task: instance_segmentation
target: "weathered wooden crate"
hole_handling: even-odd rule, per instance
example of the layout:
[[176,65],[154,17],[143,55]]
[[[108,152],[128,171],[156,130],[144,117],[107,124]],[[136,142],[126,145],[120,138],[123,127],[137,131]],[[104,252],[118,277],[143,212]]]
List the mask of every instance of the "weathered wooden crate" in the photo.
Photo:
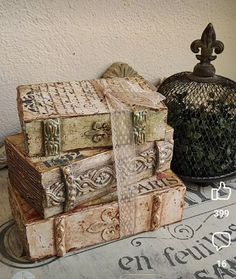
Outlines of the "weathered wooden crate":
[[[27,152],[30,157],[37,156],[47,156],[54,155],[74,149],[82,148],[112,146],[111,133],[110,113],[105,99],[102,93],[104,88],[101,85],[101,80],[93,80],[89,81],[61,82],[43,84],[29,85],[22,85],[17,88],[18,94],[18,110],[23,132],[25,136],[25,141]],[[146,142],[151,142],[164,139],[165,133],[167,113],[167,107],[161,102],[159,108],[155,109],[131,106],[136,119],[133,127],[134,131],[138,131],[145,135]],[[141,77],[125,78],[136,88],[144,89],[150,91],[151,89],[147,82]],[[120,91],[118,94],[129,95],[129,88],[123,88],[120,84],[124,79],[106,79],[107,84],[115,84]],[[138,129],[140,124],[143,129]],[[144,118],[142,112],[146,112]]]
[[[112,201],[106,200],[106,203],[102,203],[95,205],[77,207],[71,212],[62,214],[46,219],[42,219],[32,207],[23,199],[20,196],[14,188],[9,185],[10,202],[14,218],[17,224],[27,252],[30,259],[35,260],[56,255],[61,256],[67,252],[74,249],[79,249],[109,241],[115,240],[120,238],[119,216],[119,209],[117,201]],[[134,234],[156,229],[162,226],[182,220],[185,192],[186,188],[176,175],[170,171],[166,171],[159,174],[159,180],[156,176],[143,180],[136,185],[137,196],[135,197],[136,209],[136,224]]]
[[[59,157],[43,158],[37,158],[33,159],[26,156],[23,141],[23,134],[9,136],[6,140],[6,148],[9,170],[9,178],[11,183],[28,202],[45,218],[49,217],[62,212],[67,211],[78,205],[94,199],[114,191],[116,186],[116,180],[113,153],[111,149],[98,148],[92,149],[85,149],[77,151],[65,153]],[[173,129],[167,125],[165,140],[152,142],[141,145],[137,145],[137,151],[135,177],[137,181],[152,176],[157,170],[162,171],[168,169],[172,158],[173,148]],[[73,176],[73,186],[68,181],[68,170]],[[70,194],[75,189],[75,195]]]

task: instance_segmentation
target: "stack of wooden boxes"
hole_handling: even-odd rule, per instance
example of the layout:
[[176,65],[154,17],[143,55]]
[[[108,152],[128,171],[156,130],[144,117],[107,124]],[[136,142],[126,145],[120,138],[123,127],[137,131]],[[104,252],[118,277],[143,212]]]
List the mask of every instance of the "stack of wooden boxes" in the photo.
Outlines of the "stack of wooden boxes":
[[[116,178],[112,145],[112,139],[110,113],[105,99],[101,97],[101,80],[53,83],[22,86],[18,86],[18,109],[23,133],[7,137],[6,142],[6,148],[9,170],[9,193],[12,212],[27,253],[30,259],[35,260],[51,256],[62,256],[67,252],[73,249],[78,249],[108,241],[120,239],[119,214],[119,208],[117,199]],[[137,156],[135,160],[135,176],[139,182],[134,186],[137,192],[135,197],[136,209],[136,225],[134,234],[152,230],[171,223],[181,220],[183,211],[185,187],[175,174],[169,171],[173,148],[173,129],[166,124],[167,112],[166,106],[161,102],[158,109],[147,108],[132,106],[133,114],[139,115],[140,111],[145,110],[145,123],[137,120],[135,125],[142,125],[142,129],[134,128],[145,137],[145,143],[137,145]],[[142,90],[151,90],[147,82],[141,77],[106,79],[107,84],[119,86],[125,82]],[[129,87],[121,89],[128,92]]]

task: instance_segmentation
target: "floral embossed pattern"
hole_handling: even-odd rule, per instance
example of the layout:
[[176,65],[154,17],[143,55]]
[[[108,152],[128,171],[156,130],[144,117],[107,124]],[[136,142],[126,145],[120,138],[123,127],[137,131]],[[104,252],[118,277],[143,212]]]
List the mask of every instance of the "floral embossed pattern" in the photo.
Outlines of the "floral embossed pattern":
[[111,127],[109,123],[104,123],[97,121],[99,122],[94,122],[92,125],[91,130],[85,132],[85,136],[90,137],[93,142],[97,143],[103,140],[103,139],[107,139],[107,138],[111,137]]
[[50,186],[45,188],[46,198],[46,206],[48,207],[57,206],[61,204],[65,201],[64,192],[64,183],[62,182],[56,182]]
[[136,157],[131,159],[128,164],[128,170],[131,174],[133,173],[137,174],[141,173],[146,170],[149,169],[155,168],[157,161],[157,152],[156,150],[151,148],[139,154],[140,155]]
[[87,232],[92,233],[101,233],[101,238],[106,241],[111,241],[111,240],[119,238],[120,233],[119,232],[120,227],[119,226],[119,211],[113,208],[106,208],[101,214],[100,220],[92,224],[87,228]]

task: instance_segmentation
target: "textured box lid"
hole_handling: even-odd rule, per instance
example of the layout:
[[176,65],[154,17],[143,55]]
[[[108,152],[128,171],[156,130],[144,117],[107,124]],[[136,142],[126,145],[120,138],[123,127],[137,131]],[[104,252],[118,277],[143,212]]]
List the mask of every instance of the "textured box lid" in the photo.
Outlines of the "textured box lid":
[[[64,82],[56,82],[18,86],[17,90],[18,94],[17,100],[19,113],[20,117],[23,122],[30,122],[34,120],[41,120],[49,118],[63,118],[76,116],[80,116],[102,114],[107,114],[109,111],[106,101],[103,97],[101,92],[102,88],[100,83],[105,80],[109,84],[113,86],[116,85],[116,90],[123,92],[127,96],[131,89],[127,86],[121,86],[123,80],[125,80],[134,85],[141,90],[145,90],[152,91],[151,88],[143,78],[139,77],[134,78],[128,78],[104,79]],[[166,108],[164,104],[160,104],[160,108]]]

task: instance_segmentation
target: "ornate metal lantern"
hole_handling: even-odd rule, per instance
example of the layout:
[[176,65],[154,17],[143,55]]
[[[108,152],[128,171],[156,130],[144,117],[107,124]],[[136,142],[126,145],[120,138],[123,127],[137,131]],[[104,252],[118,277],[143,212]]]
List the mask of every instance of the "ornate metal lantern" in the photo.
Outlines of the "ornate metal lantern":
[[178,175],[187,180],[203,182],[222,179],[222,178],[236,173],[236,83],[229,79],[215,74],[215,67],[210,63],[217,58],[213,53],[220,54],[225,47],[221,41],[216,40],[216,35],[212,24],[210,23],[203,32],[200,40],[195,40],[191,45],[191,50],[195,53],[202,52],[195,57],[201,61],[195,67],[193,72],[182,72],[174,75],[166,79],[160,86],[158,91],[166,97],[166,103],[169,109],[168,122],[175,130],[174,137],[175,141],[174,152],[174,156],[172,162],[172,168]]

